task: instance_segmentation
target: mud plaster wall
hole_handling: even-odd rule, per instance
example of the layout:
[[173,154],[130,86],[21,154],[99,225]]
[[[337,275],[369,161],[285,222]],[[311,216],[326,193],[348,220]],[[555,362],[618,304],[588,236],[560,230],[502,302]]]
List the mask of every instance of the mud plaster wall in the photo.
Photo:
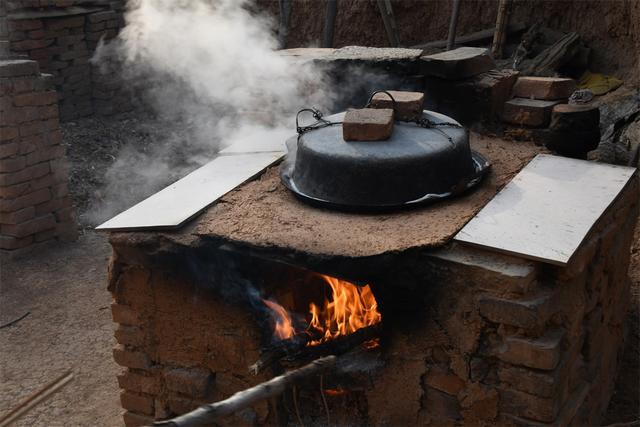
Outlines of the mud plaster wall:
[[[639,180],[634,179],[594,228],[567,268],[560,268],[451,245],[437,251],[398,254],[395,266],[373,291],[383,301],[386,336],[381,357],[385,367],[371,378],[371,384],[356,393],[359,411],[349,419],[373,425],[446,424],[529,424],[533,422],[554,422],[558,424],[595,425],[609,402],[624,339],[624,318],[629,299],[628,265],[631,241],[638,210]],[[155,243],[120,234],[113,242],[114,254],[111,264],[109,288],[114,295],[113,316],[117,323],[115,361],[124,367],[119,379],[125,424],[140,425],[192,409],[200,403],[220,399],[273,375],[272,371],[256,378],[247,373],[247,367],[259,357],[260,331],[249,311],[223,302],[216,293],[197,285],[184,274],[184,261],[216,248],[195,241],[187,248],[160,238]],[[272,424],[275,406],[264,403],[229,420],[229,424]],[[329,399],[330,410],[338,420],[351,406],[345,401],[353,395]],[[407,300],[419,303],[411,307],[396,303],[399,295],[411,295]]]
[[[635,84],[640,83],[637,71],[640,67],[639,59],[640,45],[640,2],[633,0],[514,0],[510,24],[532,24],[541,20],[546,26],[564,31],[577,31],[594,51],[592,55],[592,70],[614,74]],[[452,2],[447,0],[391,0],[402,44],[408,46],[446,38],[447,34]],[[388,42],[376,1],[371,0],[340,0],[334,38],[335,47],[354,45],[386,46]],[[303,47],[320,44],[324,22],[324,2],[293,1],[291,24],[288,47]],[[497,0],[462,1],[457,31],[460,35],[491,28],[495,25],[498,4]],[[278,19],[278,2],[271,0],[257,0]]]

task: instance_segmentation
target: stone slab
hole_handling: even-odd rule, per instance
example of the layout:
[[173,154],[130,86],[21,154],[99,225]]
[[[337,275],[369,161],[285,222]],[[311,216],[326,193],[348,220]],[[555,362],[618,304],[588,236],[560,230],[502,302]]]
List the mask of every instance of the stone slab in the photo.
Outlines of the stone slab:
[[455,240],[496,251],[561,266],[567,264],[593,226],[633,176],[636,169],[542,154],[533,160],[455,236]]
[[570,95],[576,90],[576,84],[575,80],[569,78],[547,77],[524,76],[519,77],[513,89],[513,96],[518,97],[542,100],[555,100],[568,99]]
[[347,111],[344,117],[342,125],[343,137],[345,141],[379,141],[388,139],[392,135],[394,124],[394,109],[387,109],[365,108]]
[[283,154],[279,152],[243,154],[221,156],[217,158],[178,181],[97,227],[98,230],[129,230],[173,228],[178,227],[224,195],[239,185],[250,179],[270,165],[279,160]]
[[389,90],[388,93],[393,97],[393,101],[386,93],[381,92],[374,95],[371,101],[371,108],[393,108],[395,113],[396,118],[403,120],[412,120],[419,119],[422,115],[424,107],[424,93],[420,92],[398,91]]
[[522,126],[535,127],[546,127],[549,123],[552,109],[559,101],[551,101],[537,100],[525,98],[513,98],[504,104],[502,116],[504,122]]
[[495,64],[487,49],[483,48],[467,47],[461,47],[453,50],[431,55],[421,57],[423,74],[446,79],[455,80],[468,78],[477,75],[495,68]]

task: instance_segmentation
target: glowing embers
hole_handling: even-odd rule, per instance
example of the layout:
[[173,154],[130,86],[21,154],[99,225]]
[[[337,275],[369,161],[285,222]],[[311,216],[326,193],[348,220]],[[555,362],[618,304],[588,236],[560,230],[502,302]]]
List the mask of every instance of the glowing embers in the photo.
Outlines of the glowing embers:
[[359,286],[343,280],[328,276],[320,275],[330,293],[321,304],[310,303],[308,313],[302,327],[295,327],[301,322],[293,322],[291,313],[279,304],[272,300],[263,300],[269,309],[274,321],[274,337],[279,340],[288,339],[300,334],[305,334],[309,336],[308,346],[317,345],[341,336],[345,336],[353,333],[360,329],[378,324],[383,319],[378,309],[378,304],[369,285]]

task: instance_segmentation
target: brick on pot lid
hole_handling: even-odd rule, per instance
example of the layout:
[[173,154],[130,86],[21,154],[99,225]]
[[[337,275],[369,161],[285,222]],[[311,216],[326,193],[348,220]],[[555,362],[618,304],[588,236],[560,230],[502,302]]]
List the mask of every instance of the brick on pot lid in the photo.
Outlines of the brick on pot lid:
[[[420,118],[422,116],[424,100],[424,96],[423,92],[393,91],[389,90],[388,93],[393,97],[393,101],[386,93],[382,92],[376,93],[371,100],[371,107],[379,109],[382,108],[394,108],[396,118],[403,120],[412,120]],[[395,109],[394,106],[394,100],[395,102]]]
[[394,123],[394,113],[393,109],[385,109],[365,108],[347,111],[344,118],[342,127],[343,131],[343,137],[345,141],[376,141],[388,139],[392,134]]

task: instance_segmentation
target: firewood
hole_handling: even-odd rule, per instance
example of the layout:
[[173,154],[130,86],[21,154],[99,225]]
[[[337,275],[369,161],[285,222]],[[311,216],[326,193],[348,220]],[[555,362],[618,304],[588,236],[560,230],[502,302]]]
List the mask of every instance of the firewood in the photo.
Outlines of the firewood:
[[340,336],[320,344],[311,346],[305,346],[295,353],[286,357],[286,361],[302,361],[316,358],[328,355],[340,355],[345,353],[365,342],[379,337],[381,329],[380,324],[374,325],[362,328],[350,334]]
[[334,368],[337,359],[334,355],[314,360],[314,361],[298,369],[293,370],[253,387],[236,393],[227,399],[219,402],[202,406],[186,414],[168,420],[155,422],[153,426],[193,427],[211,424],[217,419],[231,415],[236,412],[253,405],[258,402],[283,393],[287,388],[298,384],[309,378],[322,374]]

